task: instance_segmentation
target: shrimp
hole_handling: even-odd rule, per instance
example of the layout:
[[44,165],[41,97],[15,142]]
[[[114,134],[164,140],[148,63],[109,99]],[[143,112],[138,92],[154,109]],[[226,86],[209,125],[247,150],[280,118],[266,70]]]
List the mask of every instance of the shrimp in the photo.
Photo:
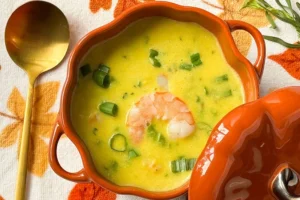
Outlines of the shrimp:
[[137,102],[136,102],[128,112],[126,122],[126,124],[129,129],[130,136],[132,137],[135,142],[140,142],[143,136],[145,129],[151,122],[155,118],[169,121],[167,129],[169,137],[172,139],[177,139],[184,138],[192,134],[195,129],[195,123],[192,114],[185,103],[176,97],[172,94],[168,92],[156,92],[144,96]]

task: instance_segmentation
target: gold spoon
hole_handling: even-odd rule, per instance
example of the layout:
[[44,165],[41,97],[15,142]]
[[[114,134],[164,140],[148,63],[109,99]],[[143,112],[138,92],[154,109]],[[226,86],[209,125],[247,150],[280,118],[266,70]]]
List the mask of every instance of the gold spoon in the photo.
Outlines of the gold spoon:
[[5,42],[7,50],[12,60],[28,74],[29,82],[23,127],[21,138],[16,189],[16,200],[22,200],[25,198],[28,150],[29,143],[32,108],[33,89],[36,78],[42,73],[51,69],[58,65],[64,57],[67,51],[69,44],[69,27],[67,19],[61,11],[55,6],[49,3],[41,1],[31,1],[17,8],[10,17],[6,26],[5,35]]

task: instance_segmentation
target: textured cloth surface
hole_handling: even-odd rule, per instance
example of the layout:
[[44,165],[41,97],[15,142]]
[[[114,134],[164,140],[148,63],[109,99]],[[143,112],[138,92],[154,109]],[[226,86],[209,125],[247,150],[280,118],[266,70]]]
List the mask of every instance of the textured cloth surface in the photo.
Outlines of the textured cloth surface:
[[[103,200],[120,199],[140,199],[136,197],[114,194],[94,184],[77,184],[60,178],[52,171],[48,161],[48,144],[52,129],[58,112],[61,90],[65,80],[68,60],[70,52],[78,40],[90,31],[111,21],[125,10],[142,2],[138,0],[47,0],[61,9],[65,14],[70,24],[71,38],[71,44],[67,55],[63,62],[56,68],[45,74],[37,80],[35,91],[31,135],[31,144],[29,152],[27,199],[34,200],[47,200],[52,199],[63,200],[67,199],[80,200],[99,199]],[[19,6],[28,1],[22,0],[1,0],[2,9],[0,13],[0,56],[0,199],[10,200],[14,199],[14,190],[17,171],[19,139],[22,127],[28,81],[25,72],[16,66],[9,57],[4,44],[4,35],[5,25],[11,13]],[[278,30],[271,29],[264,12],[251,9],[240,10],[245,0],[173,0],[174,3],[202,8],[226,20],[230,19],[243,20],[256,26],[263,34],[281,37],[291,43],[295,43],[298,39],[295,30],[290,26],[277,20]],[[293,85],[300,85],[300,50],[289,50],[279,45],[267,41],[267,56],[265,68],[260,87],[261,97],[276,89]],[[60,141],[58,149],[58,157],[63,167],[70,171],[76,171],[81,168],[82,164],[77,150],[65,136]],[[256,47],[252,38],[244,32],[237,32],[233,34],[240,51],[253,63],[256,57]],[[185,195],[178,199],[186,199]],[[276,1],[270,0],[271,5]],[[293,4],[299,0],[292,0]]]

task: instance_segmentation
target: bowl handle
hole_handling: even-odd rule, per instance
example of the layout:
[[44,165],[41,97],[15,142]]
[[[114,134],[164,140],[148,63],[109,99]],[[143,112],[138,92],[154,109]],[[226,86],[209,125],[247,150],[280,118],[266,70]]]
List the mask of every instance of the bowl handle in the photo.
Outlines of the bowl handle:
[[89,179],[86,174],[83,168],[80,171],[72,173],[68,172],[62,168],[58,160],[57,155],[57,145],[60,138],[64,133],[63,129],[61,127],[57,121],[57,124],[55,125],[51,140],[50,139],[49,154],[49,161],[52,168],[58,175],[68,180],[76,182],[89,182]]
[[258,56],[254,64],[254,66],[258,75],[259,79],[261,79],[263,72],[265,61],[266,53],[265,42],[263,37],[259,30],[257,29],[253,26],[249,24],[242,21],[234,20],[227,20],[226,23],[227,23],[229,27],[231,32],[233,32],[237,30],[242,30],[246,31],[251,34],[254,39],[257,46],[258,52]]

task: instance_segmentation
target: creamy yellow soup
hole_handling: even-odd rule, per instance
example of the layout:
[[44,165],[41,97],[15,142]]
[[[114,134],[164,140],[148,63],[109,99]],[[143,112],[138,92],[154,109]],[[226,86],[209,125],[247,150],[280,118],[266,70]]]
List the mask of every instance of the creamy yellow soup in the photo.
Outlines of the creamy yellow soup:
[[[106,88],[100,87],[93,78],[93,72],[80,74],[77,85],[74,91],[71,108],[72,123],[75,129],[88,148],[97,171],[104,177],[117,185],[126,186],[133,186],[152,191],[165,191],[177,188],[189,180],[192,166],[204,147],[212,128],[228,112],[244,102],[244,93],[241,81],[238,76],[225,60],[217,40],[212,33],[195,23],[180,22],[161,17],[153,17],[140,20],[132,24],[118,35],[97,45],[89,51],[82,61],[81,66],[88,64],[92,70],[97,70],[100,63],[109,67],[110,85]],[[171,138],[167,130],[170,120],[154,119],[149,123],[142,133],[142,137],[137,142],[129,131],[127,115],[134,105],[140,101],[143,96],[156,94],[160,92],[168,92],[186,105],[194,120],[195,128],[189,136],[182,138]],[[110,102],[118,106],[118,110],[115,116],[108,115],[99,110],[99,105],[104,102]],[[150,55],[150,50],[154,50],[158,53]],[[112,137],[115,137],[114,143],[112,148]]]

